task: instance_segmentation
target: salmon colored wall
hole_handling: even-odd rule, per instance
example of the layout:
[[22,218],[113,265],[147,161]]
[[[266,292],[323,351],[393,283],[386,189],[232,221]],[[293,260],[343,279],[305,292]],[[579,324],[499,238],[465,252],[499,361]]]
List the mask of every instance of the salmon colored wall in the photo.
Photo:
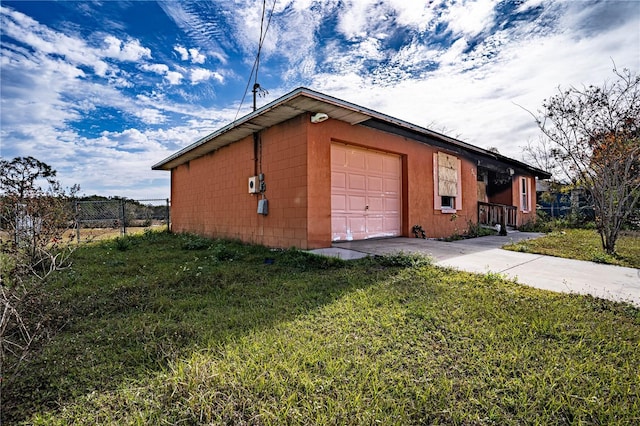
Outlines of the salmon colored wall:
[[303,124],[305,116],[301,115],[277,126],[268,129],[262,132],[263,145],[262,150],[262,171],[265,175],[266,189],[265,195],[269,201],[269,215],[260,217],[261,233],[261,243],[268,246],[285,248],[292,247],[303,249],[309,248],[307,241],[307,140],[306,129]]
[[525,212],[521,211],[520,189],[520,178],[527,177],[520,175],[512,176],[511,187],[501,192],[490,197],[489,202],[493,203],[516,206],[517,210],[516,225],[520,226],[529,222],[536,220],[536,203],[535,180],[534,176],[528,176],[529,191],[531,203],[531,207],[529,212]]
[[536,205],[537,201],[536,196],[535,177],[528,177],[528,194],[530,194],[530,208],[528,212],[523,212],[521,208],[520,191],[520,179],[528,176],[520,176],[516,175],[512,181],[512,205],[517,207],[517,226],[523,225],[529,222],[535,222],[537,217],[536,210]]
[[260,162],[255,163],[253,137],[246,138],[172,170],[172,229],[177,232],[191,232],[212,237],[229,238],[276,247],[290,247],[307,248],[306,212],[307,206],[306,175],[307,156],[305,127],[300,125],[301,116],[280,125],[261,132],[262,148],[262,172],[265,176],[266,191],[269,207],[268,216],[257,215],[257,204],[261,196],[248,193],[248,179],[260,166]]
[[[242,141],[220,149],[215,152],[191,161],[172,170],[172,229],[177,232],[190,232],[213,237],[242,238],[247,229],[255,229],[257,225],[256,209],[254,200],[247,196],[247,177],[253,175],[253,143],[249,137]],[[247,240],[256,242],[253,238]]]
[[[402,231],[403,236],[412,236],[412,226],[419,225],[425,230],[427,237],[443,237],[466,231],[469,222],[477,222],[477,180],[475,163],[453,152],[448,152],[461,160],[462,194],[463,205],[454,215],[434,209],[433,155],[438,149],[400,136],[332,119],[316,124],[311,124],[307,113],[261,132],[261,163],[254,160],[254,144],[251,136],[172,170],[172,229],[177,232],[191,232],[213,237],[232,238],[273,247],[307,249],[331,246],[331,142],[338,142],[398,154],[402,160],[403,204]],[[258,195],[248,194],[247,179],[259,171],[264,172],[269,210],[268,216],[257,215]],[[517,183],[514,178],[513,205],[519,205]],[[519,211],[519,219],[526,221],[531,214],[526,215]]]
[[330,148],[332,142],[336,142],[398,154],[402,156],[403,174],[403,215],[402,232],[403,236],[413,236],[411,230],[414,225],[421,225],[428,237],[444,237],[467,229],[469,221],[477,222],[477,204],[476,169],[474,164],[458,155],[451,153],[462,160],[462,173],[463,206],[455,215],[442,212],[433,208],[433,155],[438,149],[403,137],[361,126],[353,126],[341,121],[329,120],[318,124],[307,124],[309,143],[309,244],[314,247],[330,247],[331,230],[330,181]]

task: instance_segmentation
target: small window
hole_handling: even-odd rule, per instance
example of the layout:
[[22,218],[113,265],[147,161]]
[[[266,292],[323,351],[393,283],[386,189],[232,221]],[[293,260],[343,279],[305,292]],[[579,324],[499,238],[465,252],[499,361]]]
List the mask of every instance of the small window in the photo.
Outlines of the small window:
[[442,209],[455,209],[455,197],[447,196],[442,196],[441,199],[441,205]]
[[523,177],[522,179],[521,177],[521,210],[524,211],[529,211],[529,203],[527,179]]

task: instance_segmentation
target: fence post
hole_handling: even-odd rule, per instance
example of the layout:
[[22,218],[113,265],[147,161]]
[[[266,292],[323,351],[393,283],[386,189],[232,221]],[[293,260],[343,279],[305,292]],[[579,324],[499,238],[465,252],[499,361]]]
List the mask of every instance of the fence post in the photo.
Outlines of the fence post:
[[77,244],[81,243],[80,242],[80,207],[77,199],[74,201],[75,205],[76,233]]
[[125,205],[125,200],[121,199],[120,201],[121,205],[121,230],[122,236],[126,235],[126,224]]
[[18,213],[18,205],[15,205],[14,208],[15,212],[14,217],[14,221],[13,225],[14,229],[14,243],[17,245],[19,242],[19,222]]

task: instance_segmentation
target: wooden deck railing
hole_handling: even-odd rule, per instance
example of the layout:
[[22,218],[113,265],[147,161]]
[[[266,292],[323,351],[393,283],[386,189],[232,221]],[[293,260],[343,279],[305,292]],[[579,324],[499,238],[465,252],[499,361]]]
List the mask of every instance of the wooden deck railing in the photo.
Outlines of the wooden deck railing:
[[513,206],[492,203],[478,202],[478,223],[481,225],[493,226],[496,224],[501,224],[504,215],[506,226],[516,227],[517,213],[517,208]]

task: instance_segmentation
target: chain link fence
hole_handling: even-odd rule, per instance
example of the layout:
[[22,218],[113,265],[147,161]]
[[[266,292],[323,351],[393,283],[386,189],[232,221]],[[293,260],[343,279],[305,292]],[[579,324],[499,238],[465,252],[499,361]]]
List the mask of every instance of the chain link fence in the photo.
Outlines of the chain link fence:
[[139,232],[146,229],[161,230],[168,230],[170,226],[170,199],[140,199],[136,200],[124,199],[114,200],[84,200],[75,202],[76,224],[76,237],[78,242],[83,242],[120,235],[123,236],[129,233]]

